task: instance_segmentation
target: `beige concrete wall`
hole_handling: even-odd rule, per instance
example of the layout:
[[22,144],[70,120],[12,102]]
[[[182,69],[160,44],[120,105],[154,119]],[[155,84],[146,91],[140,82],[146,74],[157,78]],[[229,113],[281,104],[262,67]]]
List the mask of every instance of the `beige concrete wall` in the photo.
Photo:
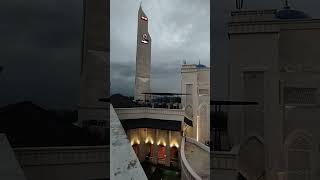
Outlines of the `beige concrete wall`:
[[[198,138],[203,144],[205,141],[209,141],[210,133],[210,108],[209,104],[210,100],[210,72],[209,68],[197,68],[196,65],[187,64],[182,66],[181,73],[181,87],[182,93],[188,93],[186,87],[188,84],[192,84],[192,95],[182,96],[182,104],[186,111],[187,116],[189,116],[189,107],[193,108],[192,109],[192,117],[193,123],[193,127],[189,127],[186,133],[187,136],[197,139]],[[204,104],[206,108],[206,112],[201,115],[200,109]],[[207,90],[208,94],[199,94],[200,89]],[[191,100],[188,103],[188,97]]]

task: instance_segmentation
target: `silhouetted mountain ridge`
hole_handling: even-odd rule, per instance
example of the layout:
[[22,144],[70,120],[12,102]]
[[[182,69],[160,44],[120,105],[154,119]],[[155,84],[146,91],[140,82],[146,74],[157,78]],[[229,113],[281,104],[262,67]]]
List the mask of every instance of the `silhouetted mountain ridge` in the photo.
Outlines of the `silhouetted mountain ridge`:
[[6,133],[10,143],[13,147],[23,147],[46,146],[67,146],[90,145],[100,145],[107,144],[87,130],[87,129],[76,126],[72,123],[76,117],[76,112],[62,113],[58,113],[54,111],[47,110],[29,101],[26,101],[8,105],[0,109],[0,132]]

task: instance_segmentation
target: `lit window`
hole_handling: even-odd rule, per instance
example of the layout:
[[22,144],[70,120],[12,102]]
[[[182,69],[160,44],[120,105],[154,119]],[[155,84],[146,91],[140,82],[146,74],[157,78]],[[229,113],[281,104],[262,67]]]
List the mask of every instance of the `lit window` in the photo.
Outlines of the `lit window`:
[[147,21],[148,21],[148,18],[144,16],[142,16],[141,19]]
[[143,34],[142,37],[142,41],[141,42],[145,44],[148,44],[149,40],[148,39],[148,35],[147,34]]

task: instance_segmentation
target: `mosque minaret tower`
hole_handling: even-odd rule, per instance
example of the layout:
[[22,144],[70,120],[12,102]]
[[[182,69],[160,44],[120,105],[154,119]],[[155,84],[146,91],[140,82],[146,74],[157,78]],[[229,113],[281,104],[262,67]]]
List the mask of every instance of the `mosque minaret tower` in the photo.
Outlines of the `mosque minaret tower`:
[[149,93],[150,91],[150,80],[151,58],[151,39],[150,35],[148,31],[148,23],[149,19],[145,14],[142,9],[141,4],[138,13],[138,19],[137,40],[136,62],[136,67],[135,88],[135,94],[134,99],[137,100],[142,100],[140,101],[148,100],[148,97],[143,94],[144,93]]

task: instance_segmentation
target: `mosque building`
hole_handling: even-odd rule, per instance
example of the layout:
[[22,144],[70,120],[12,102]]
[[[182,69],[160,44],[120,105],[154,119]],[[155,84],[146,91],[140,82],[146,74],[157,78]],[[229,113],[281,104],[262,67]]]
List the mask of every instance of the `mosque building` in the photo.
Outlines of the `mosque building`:
[[[160,92],[151,92],[150,82],[151,56],[151,37],[148,31],[148,25],[149,19],[140,5],[138,13],[137,47],[136,62],[135,94],[133,99],[137,106],[122,108],[120,107],[114,108],[117,115],[140,162],[148,162],[154,165],[161,165],[181,169],[181,177],[184,179],[194,176],[203,179],[209,179],[209,154],[210,132],[210,108],[209,104],[210,98],[210,82],[209,80],[210,68],[201,64],[188,64],[184,63],[181,67],[181,92],[177,93]],[[197,165],[194,170],[195,162],[203,166]],[[193,153],[196,149],[199,153]]]
[[[231,19],[228,25],[230,56],[228,87],[229,100],[243,100],[257,103],[257,105],[229,107],[227,111],[227,138],[223,141],[224,148],[215,146],[211,156],[212,160],[211,173],[214,179],[281,180],[315,180],[320,178],[319,147],[319,139],[320,135],[318,129],[319,125],[318,118],[320,114],[319,103],[320,65],[318,60],[320,56],[318,45],[320,38],[320,20],[312,18],[305,13],[290,8],[287,4],[282,10],[247,10],[235,11],[231,13]],[[221,141],[221,137],[215,137],[212,141]]]

